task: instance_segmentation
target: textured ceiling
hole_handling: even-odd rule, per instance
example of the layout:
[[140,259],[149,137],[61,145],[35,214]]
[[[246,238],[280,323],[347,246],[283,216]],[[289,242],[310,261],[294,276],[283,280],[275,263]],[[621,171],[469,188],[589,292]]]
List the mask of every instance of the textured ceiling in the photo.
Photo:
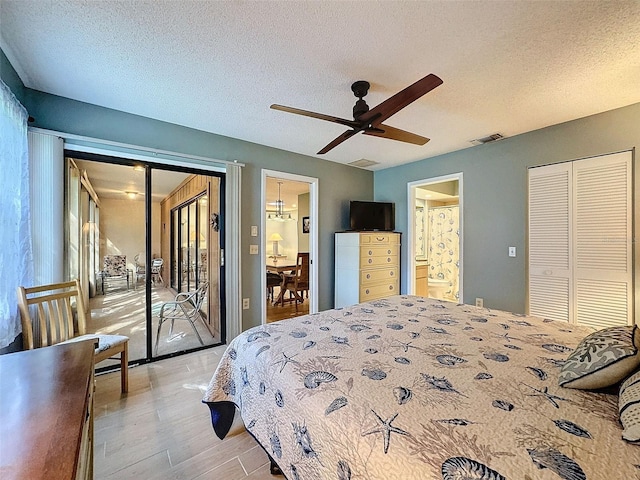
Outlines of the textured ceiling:
[[423,147],[358,134],[320,158],[346,164],[363,158],[379,162],[375,170],[473,146],[469,141],[498,132],[507,137],[640,101],[640,1],[428,1],[386,2],[308,1],[303,2],[183,1],[0,0],[0,44],[27,87],[82,101],[311,156],[345,130],[338,125],[269,109],[272,102],[350,119],[355,98],[350,89],[351,82],[362,79],[372,84],[366,103],[372,107],[430,72],[440,76],[445,83],[384,122],[432,139]]

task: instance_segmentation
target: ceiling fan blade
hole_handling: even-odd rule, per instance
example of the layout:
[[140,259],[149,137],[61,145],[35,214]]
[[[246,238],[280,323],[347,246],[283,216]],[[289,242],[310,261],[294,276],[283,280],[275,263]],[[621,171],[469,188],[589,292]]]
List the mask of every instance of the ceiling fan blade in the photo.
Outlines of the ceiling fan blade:
[[295,114],[301,115],[340,124],[348,127],[355,128],[360,127],[360,122],[356,122],[352,120],[344,119],[337,117],[318,113],[300,109],[280,105],[276,104],[272,104],[269,108],[273,109]]
[[376,128],[368,128],[363,131],[363,134],[385,138],[418,145],[425,145],[430,139],[416,134],[383,124],[379,124]]
[[375,127],[411,103],[443,83],[439,77],[433,74],[429,74],[381,103],[358,118],[361,123],[369,124]]
[[356,134],[360,130],[348,130],[339,136],[331,142],[318,152],[318,154],[324,154],[351,137]]

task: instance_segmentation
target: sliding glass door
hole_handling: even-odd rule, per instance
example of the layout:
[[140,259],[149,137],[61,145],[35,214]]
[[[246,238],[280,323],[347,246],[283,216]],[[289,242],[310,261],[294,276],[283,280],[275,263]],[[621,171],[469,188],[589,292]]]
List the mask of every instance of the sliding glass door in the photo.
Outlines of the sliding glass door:
[[129,356],[131,363],[222,343],[223,317],[220,298],[223,292],[220,258],[221,234],[217,221],[220,215],[223,177],[156,165],[142,164],[124,159],[84,158],[67,158],[67,176],[66,261],[68,278],[79,278],[89,311],[87,326],[88,333],[122,334],[129,337]]

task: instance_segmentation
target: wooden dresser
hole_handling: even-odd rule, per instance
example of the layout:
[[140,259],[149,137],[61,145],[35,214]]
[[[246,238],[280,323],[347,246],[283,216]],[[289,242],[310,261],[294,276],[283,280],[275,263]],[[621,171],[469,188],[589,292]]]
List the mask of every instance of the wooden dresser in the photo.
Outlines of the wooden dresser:
[[93,403],[94,381],[94,341],[88,340],[80,342],[63,344],[0,356],[0,479],[5,480],[45,480],[84,480],[93,478]]
[[335,288],[334,303],[336,308],[386,297],[400,293],[399,277],[400,273],[400,233],[390,232],[344,232],[335,234]]

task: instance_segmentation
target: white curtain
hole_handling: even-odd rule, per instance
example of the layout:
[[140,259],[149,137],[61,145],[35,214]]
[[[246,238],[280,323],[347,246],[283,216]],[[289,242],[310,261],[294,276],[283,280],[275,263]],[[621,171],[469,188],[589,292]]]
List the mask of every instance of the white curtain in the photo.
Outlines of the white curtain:
[[27,127],[27,112],[4,83],[0,79],[0,155],[2,166],[0,170],[0,350],[12,343],[21,330],[19,314],[17,310],[16,290],[19,285],[30,286],[33,282],[33,265],[31,245],[29,196],[29,173]]
[[226,183],[226,226],[225,251],[226,297],[226,340],[227,344],[243,331],[242,325],[241,290],[242,279],[241,274],[241,257],[240,253],[241,235],[241,169],[239,165],[229,164],[226,169],[225,179]]

